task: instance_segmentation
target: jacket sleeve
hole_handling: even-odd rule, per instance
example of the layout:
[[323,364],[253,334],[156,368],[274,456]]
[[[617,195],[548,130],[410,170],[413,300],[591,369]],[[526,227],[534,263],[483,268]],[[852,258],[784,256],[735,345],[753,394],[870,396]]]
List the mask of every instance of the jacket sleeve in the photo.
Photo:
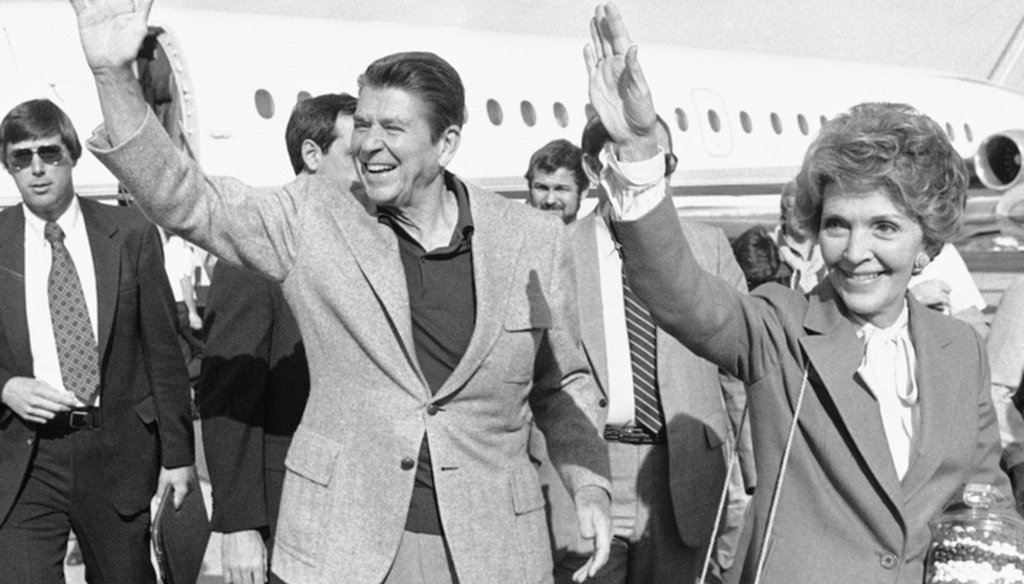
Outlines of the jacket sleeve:
[[1024,372],[1024,329],[1021,325],[1024,320],[1024,278],[1018,278],[1006,289],[1000,302],[998,310],[991,323],[991,330],[987,343],[991,374],[991,393],[998,420],[1004,462],[1008,468],[1024,462],[1024,419],[1014,403],[1014,396],[1019,390]]
[[212,530],[220,532],[231,532],[269,525],[264,480],[264,425],[274,305],[267,282],[255,274],[234,266],[222,265],[215,270],[208,294],[205,318],[207,329],[202,371],[196,387],[197,401],[202,421],[204,447],[213,496]]
[[[307,191],[310,181],[305,176],[279,188],[255,188],[231,178],[207,176],[193,159],[178,151],[150,111],[143,125],[123,143],[114,147],[101,127],[89,141],[88,147],[126,187],[140,207],[153,221],[231,263],[246,265],[278,281],[283,280],[291,268],[296,244],[293,228],[302,196],[298,191]],[[313,181],[321,185],[327,181]]]
[[143,351],[157,414],[161,451],[161,466],[169,469],[194,463],[194,432],[192,423],[190,386],[187,369],[177,340],[175,305],[164,268],[160,236],[155,226],[147,225],[142,235],[138,257],[139,321]]
[[530,398],[537,425],[544,434],[552,464],[558,470],[567,489],[573,496],[583,486],[596,485],[610,492],[610,475],[607,446],[597,425],[602,395],[589,369],[582,348],[576,293],[575,269],[564,229],[559,225],[555,231],[555,242],[552,247],[547,282],[531,282],[531,286],[542,287],[551,319],[550,327],[543,333],[535,363],[534,383]]

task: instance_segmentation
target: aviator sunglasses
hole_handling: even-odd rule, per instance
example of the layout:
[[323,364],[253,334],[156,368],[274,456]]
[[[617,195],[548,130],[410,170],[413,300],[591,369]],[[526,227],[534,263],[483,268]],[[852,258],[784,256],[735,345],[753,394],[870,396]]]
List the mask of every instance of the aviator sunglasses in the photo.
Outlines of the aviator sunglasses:
[[64,160],[64,155],[62,145],[44,145],[34,148],[25,148],[12,150],[7,153],[7,164],[12,172],[17,172],[31,166],[34,154],[38,154],[43,163],[50,165],[58,165]]

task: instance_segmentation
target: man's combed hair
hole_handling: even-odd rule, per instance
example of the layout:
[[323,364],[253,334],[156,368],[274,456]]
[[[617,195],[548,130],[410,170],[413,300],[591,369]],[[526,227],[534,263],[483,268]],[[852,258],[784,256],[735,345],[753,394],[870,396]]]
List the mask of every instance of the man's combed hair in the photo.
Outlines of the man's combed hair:
[[335,133],[337,117],[341,114],[353,116],[357,106],[357,99],[346,93],[324,94],[298,102],[293,109],[285,129],[285,139],[288,155],[295,174],[299,174],[305,168],[302,156],[302,143],[306,140],[312,140],[326,153],[336,137]]
[[824,190],[834,182],[843,192],[864,193],[880,190],[888,194],[894,203],[921,225],[927,250],[934,256],[943,245],[955,237],[963,220],[968,179],[965,163],[953,147],[943,129],[931,119],[905,104],[865,103],[856,106],[826,123],[806,154],[798,180],[797,212],[801,223],[814,233],[819,232]]
[[432,52],[402,52],[383,57],[371,63],[358,79],[359,90],[369,87],[401,89],[415,95],[429,107],[427,112],[432,141],[436,143],[446,129],[451,126],[462,127],[466,120],[465,95],[464,86],[458,73],[448,62]]
[[565,168],[572,172],[577,189],[581,194],[585,192],[589,186],[589,180],[582,166],[582,153],[581,149],[565,139],[556,139],[546,144],[535,152],[531,157],[525,177],[531,186],[536,171],[548,173],[554,173],[560,168]]
[[81,157],[82,148],[71,120],[61,108],[47,99],[37,99],[24,102],[14,107],[0,122],[0,162],[7,168],[7,150],[10,145],[23,141],[40,139],[55,135],[60,137],[72,161],[76,161]]

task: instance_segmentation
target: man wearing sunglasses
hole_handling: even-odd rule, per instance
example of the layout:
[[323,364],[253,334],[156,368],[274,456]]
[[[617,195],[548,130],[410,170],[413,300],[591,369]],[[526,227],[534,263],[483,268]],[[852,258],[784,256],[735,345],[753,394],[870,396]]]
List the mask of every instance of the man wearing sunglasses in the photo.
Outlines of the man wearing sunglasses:
[[155,582],[149,555],[150,499],[170,485],[177,505],[194,484],[193,443],[187,372],[175,339],[173,298],[164,274],[158,231],[134,210],[109,206],[76,197],[72,172],[82,150],[74,129],[64,112],[46,99],[20,103],[0,121],[0,159],[19,190],[24,203],[0,212],[0,517],[0,560],[5,584],[63,583],[63,558],[70,528],[78,535],[89,580],[129,584]]
[[[611,462],[613,539],[610,560],[592,581],[604,584],[694,582],[700,573],[726,476],[733,426],[739,426],[746,392],[737,380],[720,376],[717,367],[690,352],[673,338],[659,330],[623,282],[622,261],[607,219],[611,206],[600,178],[604,160],[603,149],[612,141],[599,118],[590,118],[582,134],[583,165],[599,199],[595,212],[568,226],[579,285],[582,343],[597,382],[607,401],[602,420]],[[571,500],[547,463],[541,466],[551,513],[556,583],[567,583],[589,554],[589,546],[578,538]],[[699,223],[683,222],[701,264],[745,291],[745,280],[722,231]],[[667,176],[674,170],[676,161],[667,124],[659,117],[657,136],[666,158]],[[743,508],[730,515],[731,537],[720,541],[719,550],[736,546]],[[744,495],[740,471],[734,471],[740,498]],[[732,561],[727,552],[715,572]],[[715,573],[705,581],[715,582]]]

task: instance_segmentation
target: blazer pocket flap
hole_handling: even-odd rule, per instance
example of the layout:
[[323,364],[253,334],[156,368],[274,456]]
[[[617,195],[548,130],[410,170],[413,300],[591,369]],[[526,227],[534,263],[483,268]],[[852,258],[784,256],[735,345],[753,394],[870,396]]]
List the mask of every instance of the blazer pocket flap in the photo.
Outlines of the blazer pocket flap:
[[335,442],[322,436],[309,432],[300,432],[295,433],[285,461],[285,465],[287,469],[319,485],[326,486],[330,483],[339,449]]
[[522,515],[543,508],[545,504],[537,472],[531,463],[519,467],[511,473],[511,483],[514,511],[516,515]]
[[157,418],[154,399],[152,396],[148,396],[141,402],[137,403],[134,407],[136,412],[145,425],[151,424],[157,421]]
[[523,331],[535,329],[549,329],[552,325],[552,316],[544,298],[531,298],[525,303],[515,303],[515,306],[510,307],[509,312],[506,316],[504,326],[507,331]]

